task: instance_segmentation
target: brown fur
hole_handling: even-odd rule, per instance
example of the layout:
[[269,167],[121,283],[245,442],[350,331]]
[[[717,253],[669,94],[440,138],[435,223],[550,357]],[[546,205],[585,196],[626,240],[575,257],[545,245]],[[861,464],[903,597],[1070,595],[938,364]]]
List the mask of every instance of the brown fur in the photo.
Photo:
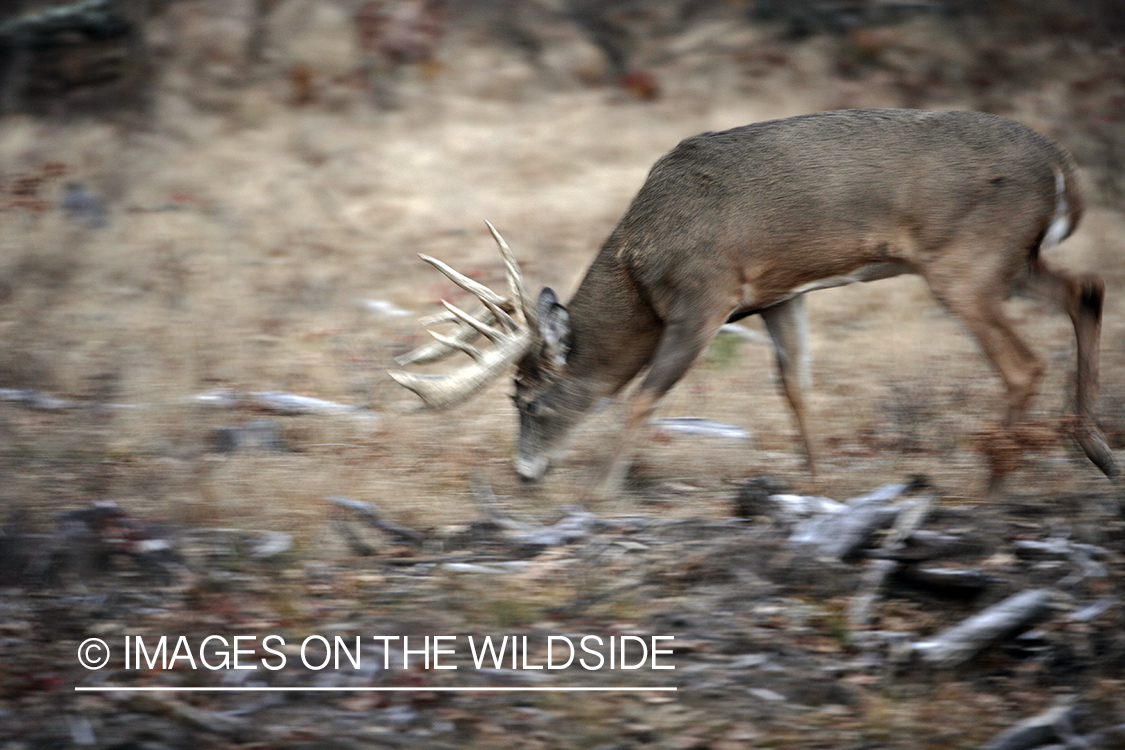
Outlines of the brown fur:
[[1103,282],[1095,276],[1074,277],[1048,266],[1038,255],[1045,235],[1061,240],[1077,226],[1083,206],[1071,157],[1056,142],[1014,121],[982,113],[897,110],[852,110],[793,117],[688,138],[657,162],[626,213],[593,262],[569,304],[566,364],[546,366],[538,346],[521,362],[516,387],[522,422],[516,469],[535,480],[584,414],[643,372],[621,441],[614,448],[608,484],[618,482],[638,431],[658,400],[682,377],[727,319],[760,312],[766,319],[777,350],[783,384],[807,449],[809,442],[799,375],[804,343],[799,333],[800,295],[812,289],[909,273],[922,275],[937,300],[963,321],[999,374],[1008,392],[1004,424],[1009,429],[1022,421],[1042,379],[1043,365],[1015,332],[1000,303],[1017,292],[1050,301],[1071,315],[1078,342],[1077,439],[1091,459],[1110,477],[1116,474],[1114,459],[1093,420]]

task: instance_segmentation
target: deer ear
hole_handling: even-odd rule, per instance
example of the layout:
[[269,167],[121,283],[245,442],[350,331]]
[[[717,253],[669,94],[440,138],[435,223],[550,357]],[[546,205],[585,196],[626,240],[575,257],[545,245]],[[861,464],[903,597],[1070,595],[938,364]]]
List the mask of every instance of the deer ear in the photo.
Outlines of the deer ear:
[[545,286],[541,291],[537,303],[537,309],[540,333],[545,344],[544,353],[558,364],[565,364],[567,355],[569,351],[571,335],[568,311],[558,300],[552,289]]

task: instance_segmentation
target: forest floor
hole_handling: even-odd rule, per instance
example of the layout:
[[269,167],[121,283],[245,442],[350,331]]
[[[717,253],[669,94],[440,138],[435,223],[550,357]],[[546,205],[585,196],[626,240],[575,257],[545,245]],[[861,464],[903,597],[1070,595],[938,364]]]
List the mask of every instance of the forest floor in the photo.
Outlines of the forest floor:
[[[1079,736],[1125,722],[1121,494],[1062,436],[1073,398],[1074,334],[1067,318],[1041,304],[1013,300],[1007,309],[1048,370],[1032,415],[1046,436],[994,497],[985,497],[986,444],[1001,414],[1002,385],[975,346],[914,277],[823,291],[808,298],[814,386],[808,397],[820,471],[807,474],[760,322],[746,321],[750,337],[723,336],[660,406],[659,415],[700,417],[744,428],[748,437],[731,439],[657,431],[641,445],[625,491],[608,500],[587,494],[621,416],[616,407],[592,418],[542,486],[522,486],[509,466],[517,425],[506,381],[446,414],[404,413],[411,396],[386,377],[394,358],[425,339],[417,319],[464,295],[416,257],[427,253],[498,289],[504,272],[483,220],[496,224],[516,252],[530,286],[552,285],[564,300],[659,156],[690,134],[823,109],[874,105],[985,109],[1016,118],[1056,138],[1076,154],[1089,203],[1079,230],[1048,257],[1060,266],[1105,277],[1100,418],[1115,450],[1125,443],[1125,219],[1121,207],[1120,56],[1065,37],[983,45],[970,29],[931,17],[850,36],[783,41],[773,29],[719,16],[652,40],[638,55],[662,86],[659,98],[646,102],[601,81],[598,52],[563,22],[543,29],[547,52],[538,68],[473,24],[450,28],[436,64],[403,75],[394,109],[380,111],[346,73],[355,64],[346,14],[285,3],[275,22],[274,58],[260,75],[240,78],[231,19],[205,13],[164,18],[154,30],[164,57],[150,118],[7,117],[0,122],[0,173],[38,176],[42,206],[4,204],[0,226],[0,501],[12,514],[1,541],[5,616],[0,621],[0,738],[17,748],[64,742],[100,747],[487,747],[975,747],[1017,721],[1066,703]],[[862,628],[846,617],[865,569],[863,562],[819,561],[788,546],[794,523],[764,512],[734,520],[736,497],[762,475],[791,493],[842,500],[915,475],[924,475],[939,508],[986,540],[977,562],[990,584],[967,599],[897,590]],[[258,636],[270,632],[292,647],[310,635],[415,636],[457,635],[457,670],[296,670],[247,673],[203,669],[86,671],[73,654],[87,638],[159,637]],[[530,636],[533,664],[549,636],[675,636],[670,670],[469,670],[468,636]],[[1035,643],[998,649],[953,670],[894,658],[894,643],[921,640],[1028,586],[1052,591],[1051,615]],[[492,488],[505,513],[536,530],[582,508],[599,520],[568,543],[519,550],[493,535],[476,544],[482,487]],[[74,693],[118,678],[137,686],[400,686],[401,692],[266,695]],[[417,536],[356,544],[331,496],[363,501]],[[100,501],[116,502],[114,532],[171,544],[176,562],[148,567],[147,556],[90,520]],[[1076,553],[1034,560],[1018,553],[1015,541],[1062,539],[1100,551],[1085,568]],[[106,205],[105,222],[57,208],[67,182],[82,185]],[[356,408],[281,414],[257,395],[273,391]],[[556,686],[576,681],[620,692],[446,692],[455,686]],[[25,390],[86,406],[29,409]],[[256,552],[260,539],[283,539],[281,552]],[[1073,615],[1100,601],[1105,607],[1086,621]]]

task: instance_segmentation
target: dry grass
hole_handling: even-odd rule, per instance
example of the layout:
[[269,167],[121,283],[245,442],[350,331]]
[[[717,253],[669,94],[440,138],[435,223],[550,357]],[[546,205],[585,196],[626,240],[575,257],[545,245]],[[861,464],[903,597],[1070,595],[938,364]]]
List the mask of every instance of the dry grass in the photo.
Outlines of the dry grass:
[[[816,42],[798,50],[784,67],[733,67],[695,54],[674,59],[659,69],[667,93],[658,103],[635,103],[612,91],[549,80],[510,54],[454,32],[442,53],[447,69],[434,80],[408,80],[400,111],[374,112],[360,92],[326,82],[317,104],[294,110],[282,74],[233,89],[198,59],[175,58],[160,90],[156,117],[147,129],[87,122],[56,124],[14,117],[0,123],[0,172],[13,173],[55,160],[110,203],[111,221],[102,230],[78,226],[56,211],[0,213],[0,387],[41,389],[57,395],[146,406],[102,412],[33,413],[0,404],[0,502],[56,511],[103,496],[184,522],[288,529],[319,545],[328,540],[324,496],[336,493],[374,502],[405,524],[438,525],[475,517],[466,479],[482,475],[517,509],[541,515],[581,497],[613,432],[613,413],[593,418],[563,465],[538,489],[520,487],[507,466],[516,428],[505,382],[449,415],[400,415],[392,407],[407,398],[384,376],[393,356],[422,338],[414,317],[383,316],[364,304],[379,299],[421,315],[459,293],[414,257],[423,250],[494,285],[503,274],[481,220],[495,222],[517,251],[530,282],[569,291],[658,156],[686,135],[839,104],[898,104],[876,84],[865,90],[830,79]],[[789,416],[774,384],[772,353],[755,343],[695,369],[665,402],[663,415],[691,414],[744,425],[755,432],[748,446],[695,438],[664,438],[645,445],[634,476],[651,513],[725,514],[733,483],[762,472],[777,475],[801,489],[839,497],[919,471],[932,475],[954,496],[977,498],[985,469],[972,438],[998,415],[1000,386],[975,349],[914,279],[820,292],[810,300],[816,387],[811,399],[822,470],[814,480],[803,473]],[[213,454],[205,450],[211,429],[262,415],[209,410],[184,399],[215,387],[285,391],[371,407],[383,415],[376,421],[320,417],[276,417],[292,451]],[[1094,209],[1056,257],[1072,269],[1098,268],[1108,279],[1102,375],[1107,392],[1120,402],[1125,361],[1122,249],[1125,220],[1120,212]],[[1012,312],[1050,368],[1036,416],[1064,414],[1074,339],[1065,319],[1017,302]],[[1101,486],[1093,468],[1065,445],[1033,457],[1010,481],[1038,492],[1078,492]],[[329,13],[282,51],[331,73],[345,33]],[[602,512],[636,511],[637,494],[598,506]],[[203,31],[182,19],[172,31],[189,40]],[[1045,120],[1040,100],[1031,121]]]

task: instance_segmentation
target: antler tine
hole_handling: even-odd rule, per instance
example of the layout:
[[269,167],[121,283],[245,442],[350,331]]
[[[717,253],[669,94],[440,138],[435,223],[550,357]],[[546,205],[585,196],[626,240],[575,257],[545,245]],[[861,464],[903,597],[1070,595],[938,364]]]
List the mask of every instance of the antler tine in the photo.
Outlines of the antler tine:
[[[439,360],[458,351],[465,351],[461,346],[470,344],[479,335],[479,331],[457,316],[447,312],[422,318],[420,322],[424,325],[445,322],[459,322],[458,329],[449,337],[450,341],[440,339],[426,343],[407,353],[394,358],[399,367],[411,364],[423,364]],[[497,294],[489,288],[467,277],[440,260],[424,254],[419,254],[420,258],[434,266],[458,286],[479,298],[486,308],[472,316],[478,320],[488,325],[498,322],[513,330],[518,327],[507,313],[516,308],[511,300]],[[506,266],[511,267],[506,256]]]
[[[456,317],[447,311],[427,315],[417,319],[422,326],[428,326],[436,324],[458,322]],[[474,313],[474,316],[483,320],[490,312],[486,309]],[[493,321],[484,320],[484,322],[491,324]]]
[[525,354],[531,348],[531,336],[527,329],[522,329],[513,335],[500,334],[499,340],[489,349],[481,353],[474,363],[449,376],[420,375],[403,371],[389,371],[389,375],[397,382],[415,393],[421,398],[426,408],[438,410],[449,408],[466,401],[489,384],[503,375],[504,371]]
[[[489,302],[482,300],[494,320],[488,321],[481,321],[491,325],[492,321],[498,323],[503,327],[511,331],[515,331],[519,330],[520,326],[514,318],[510,315],[504,309]],[[475,316],[480,320],[483,316]]]
[[455,305],[446,300],[442,300],[443,306],[459,320],[466,325],[470,326],[493,342],[498,342],[505,337],[502,331],[484,323],[469,314]]
[[[474,359],[473,363],[448,376],[421,375],[402,371],[389,371],[390,376],[397,382],[417,394],[429,409],[445,409],[465,401],[501,375],[529,351],[538,327],[535,306],[526,292],[519,267],[511,250],[492,225],[487,225],[498,244],[505,264],[509,288],[513,299],[504,298],[483,285],[463,275],[437,259],[420,253],[421,258],[435,267],[456,284],[480,299],[486,310],[472,316],[449,301],[441,301],[449,313],[426,318],[427,323],[456,322],[459,326],[452,335],[432,334],[436,340],[396,359],[399,365],[435,360],[455,351],[463,351]],[[480,350],[469,344],[480,333],[489,339],[491,346],[486,350]],[[524,320],[521,325],[509,312],[516,309],[517,303]]]
[[531,331],[538,331],[538,322],[535,302],[530,298],[523,281],[522,273],[512,251],[504,239],[490,222],[486,221],[487,227],[498,245],[506,267],[509,288],[512,296],[518,302],[526,323]]
[[500,308],[511,304],[508,300],[502,297],[486,286],[477,282],[458,272],[440,260],[424,254],[419,254],[420,258],[436,268],[461,288],[473,294],[485,302],[490,302]]
[[[480,334],[475,328],[464,323],[449,311],[445,311],[420,318],[419,322],[424,326],[453,322],[458,323],[457,329],[452,333],[438,340],[428,342],[407,353],[394,358],[395,363],[400,366],[406,366],[412,364],[425,364],[439,360],[458,351],[463,351],[462,347],[470,345]],[[475,313],[471,313],[473,317],[489,326],[499,321],[491,309],[486,306]]]
[[455,337],[451,336],[447,336],[433,331],[429,331],[430,335],[436,340],[434,341],[446,347],[451,351],[459,351],[466,354],[475,360],[480,361],[482,357],[482,352],[478,348],[467,342],[461,341]]

